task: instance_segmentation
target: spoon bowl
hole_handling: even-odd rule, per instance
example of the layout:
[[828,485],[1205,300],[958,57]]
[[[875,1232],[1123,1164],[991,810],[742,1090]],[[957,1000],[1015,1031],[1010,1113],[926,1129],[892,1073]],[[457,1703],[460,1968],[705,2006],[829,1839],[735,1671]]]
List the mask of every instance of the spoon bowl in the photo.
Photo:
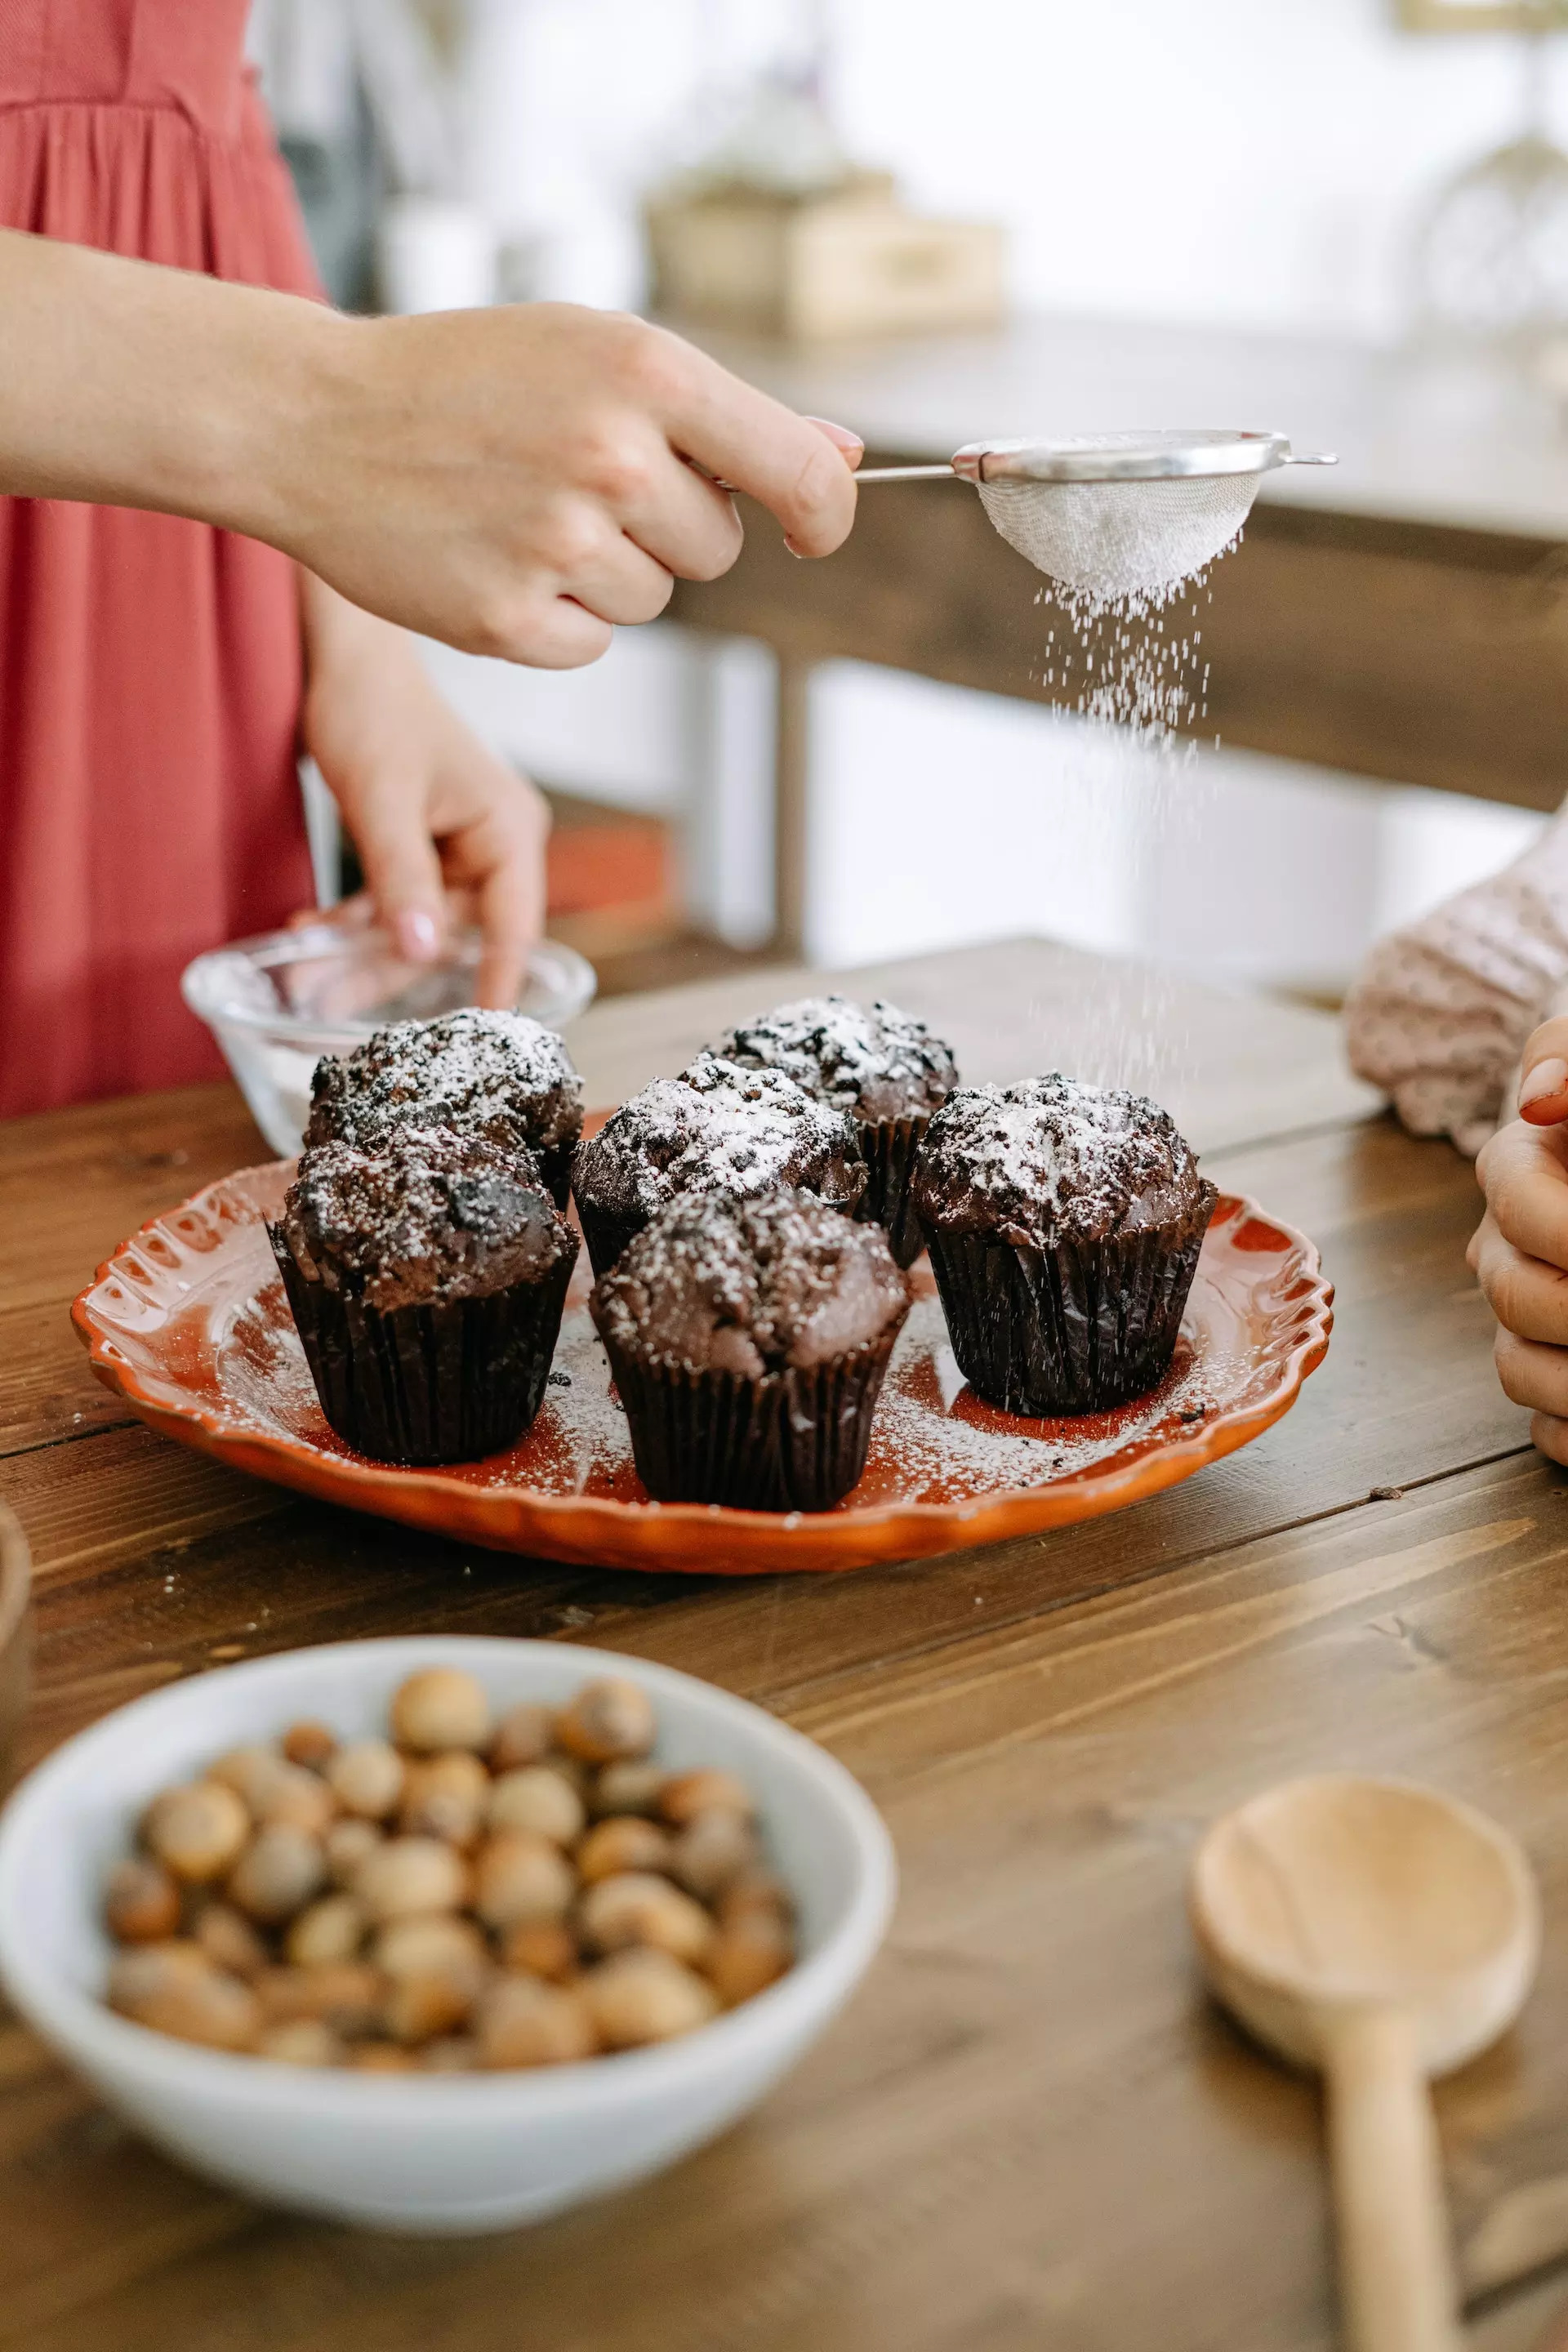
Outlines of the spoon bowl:
[[1325,1776],[1289,1783],[1258,1796],[1215,1825],[1200,1848],[1190,1885],[1193,1920],[1205,1969],[1219,1999],[1255,2037],[1298,2066],[1321,2068],[1334,2026],[1347,2007],[1397,2006],[1415,2026],[1418,2063],[1428,2076],[1451,2072],[1489,2045],[1511,2023],[1528,1991],[1540,1951],[1539,1904],[1529,1864],[1515,1839],[1472,1807],[1412,1783]]
[[1214,1825],[1198,1851],[1190,1883],[1191,1920],[1214,1994],[1257,2040],[1289,2063],[1324,2073],[1346,2335],[1355,2352],[1462,2352],[1457,2295],[1444,2212],[1441,2163],[1426,2078],[1462,2066],[1510,2025],[1533,1979],[1540,1947],[1539,1899],[1528,1862],[1514,1838],[1470,1807],[1410,1783],[1326,1776],[1287,1784],[1261,1795]]

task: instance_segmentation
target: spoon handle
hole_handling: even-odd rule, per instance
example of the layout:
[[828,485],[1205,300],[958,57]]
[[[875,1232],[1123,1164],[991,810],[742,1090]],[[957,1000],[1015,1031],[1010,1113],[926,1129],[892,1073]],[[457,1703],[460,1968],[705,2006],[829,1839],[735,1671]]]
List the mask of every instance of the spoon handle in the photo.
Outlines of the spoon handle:
[[1419,2063],[1414,2023],[1404,2011],[1387,2006],[1346,2011],[1331,2027],[1327,2054],[1330,2137],[1346,2341],[1356,2352],[1462,2352],[1439,2155],[1428,2089]]

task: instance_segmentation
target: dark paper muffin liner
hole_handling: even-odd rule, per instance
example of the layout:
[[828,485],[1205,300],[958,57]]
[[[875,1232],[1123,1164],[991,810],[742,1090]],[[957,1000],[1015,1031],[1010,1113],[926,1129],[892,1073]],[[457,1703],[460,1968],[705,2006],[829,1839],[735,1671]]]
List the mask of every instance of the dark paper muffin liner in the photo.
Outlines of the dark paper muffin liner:
[[931,1260],[957,1363],[975,1393],[1008,1412],[1033,1418],[1095,1412],[1128,1402],[1157,1385],[1170,1363],[1217,1191],[1205,1181],[1190,1214],[1163,1225],[1115,1234],[1101,1242],[1064,1242],[1052,1250],[1013,1245],[996,1238],[925,1226]]
[[689,1501],[775,1512],[826,1510],[858,1484],[866,1464],[875,1408],[903,1317],[894,1328],[834,1362],[752,1379],[728,1371],[695,1370],[607,1349],[616,1386],[626,1411],[637,1469],[649,1495],[661,1501]]
[[918,1153],[931,1123],[931,1114],[923,1113],[874,1121],[857,1120],[857,1133],[868,1171],[868,1185],[855,1213],[858,1222],[879,1223],[886,1229],[895,1261],[905,1270],[913,1264],[926,1243],[909,1194]]
[[277,1233],[273,1247],[323,1413],[335,1433],[356,1450],[376,1459],[410,1465],[479,1459],[511,1445],[533,1420],[542,1399],[576,1252],[571,1250],[539,1282],[521,1282],[483,1296],[419,1303],[384,1312],[303,1274]]
[[537,1150],[535,1154],[545,1186],[562,1214],[565,1213],[570,1195],[570,1179],[575,1139]]
[[611,1269],[629,1244],[649,1221],[649,1217],[635,1211],[623,1213],[605,1210],[577,1193],[576,1205],[595,1279]]

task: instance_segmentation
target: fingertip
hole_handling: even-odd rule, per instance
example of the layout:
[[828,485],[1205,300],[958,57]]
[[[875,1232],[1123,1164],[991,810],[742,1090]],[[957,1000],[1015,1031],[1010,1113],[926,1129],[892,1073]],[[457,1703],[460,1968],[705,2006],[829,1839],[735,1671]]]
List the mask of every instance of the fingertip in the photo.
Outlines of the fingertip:
[[808,415],[805,421],[811,424],[838,448],[851,470],[858,468],[865,454],[864,438],[850,428],[847,428],[823,417]]
[[412,963],[429,963],[435,961],[440,953],[442,939],[441,926],[437,917],[426,908],[404,907],[395,911],[390,927],[400,955]]
[[1521,1116],[1532,1125],[1542,1126],[1556,1124],[1568,1115],[1568,1062],[1560,1056],[1548,1055],[1535,1061],[1523,1074],[1519,1090],[1518,1106]]

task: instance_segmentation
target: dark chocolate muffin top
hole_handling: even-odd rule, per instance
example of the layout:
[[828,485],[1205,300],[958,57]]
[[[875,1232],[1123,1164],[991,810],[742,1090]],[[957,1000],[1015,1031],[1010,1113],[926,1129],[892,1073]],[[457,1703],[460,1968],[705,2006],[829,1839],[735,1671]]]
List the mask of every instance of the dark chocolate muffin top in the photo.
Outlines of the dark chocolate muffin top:
[[1061,1239],[1097,1239],[1167,1222],[1194,1209],[1205,1191],[1193,1152],[1166,1114],[1147,1097],[1122,1090],[1106,1090],[1054,1074],[1009,1087],[982,1087],[958,1090],[931,1123],[916,1170],[912,1194],[922,1220],[938,1229],[986,1234],[1019,1246],[1050,1246]]
[[598,1328],[613,1349],[698,1370],[718,1370],[756,1379],[789,1367],[809,1368],[837,1360],[900,1324],[910,1306],[908,1288],[879,1226],[858,1223],[808,1192],[783,1187],[753,1201],[705,1193],[679,1196],[663,1208],[595,1286],[591,1306]]
[[275,1249],[291,1256],[303,1274],[331,1289],[356,1294],[380,1312],[430,1299],[455,1299],[488,1294],[523,1280],[538,1280],[578,1251],[578,1238],[557,1212],[528,1157],[447,1130],[402,1128],[374,1154],[335,1141],[305,1151],[278,1223],[269,1227]]
[[402,1127],[412,1125],[483,1138],[502,1148],[526,1147],[539,1153],[574,1141],[582,1126],[582,1083],[560,1035],[519,1013],[466,1007],[434,1020],[403,1022],[377,1031],[342,1060],[322,1059],[314,1072],[307,1147],[339,1139],[372,1150]]
[[753,1198],[782,1184],[796,1184],[827,1201],[853,1209],[864,1190],[867,1173],[853,1125],[844,1113],[816,1100],[779,1071],[744,1068],[703,1053],[678,1078],[656,1080],[620,1108],[596,1135],[577,1146],[573,1171],[574,1190],[607,1213],[647,1217],[679,1193],[695,1192]]
[[959,1082],[952,1050],[920,1021],[879,999],[868,1008],[832,993],[787,1003],[731,1031],[714,1050],[738,1066],[780,1069],[807,1091],[868,1122],[929,1113],[939,1108]]

